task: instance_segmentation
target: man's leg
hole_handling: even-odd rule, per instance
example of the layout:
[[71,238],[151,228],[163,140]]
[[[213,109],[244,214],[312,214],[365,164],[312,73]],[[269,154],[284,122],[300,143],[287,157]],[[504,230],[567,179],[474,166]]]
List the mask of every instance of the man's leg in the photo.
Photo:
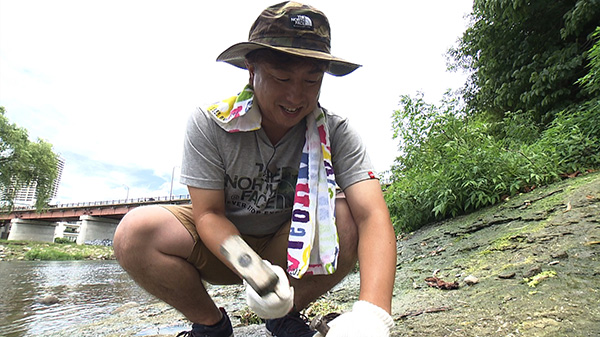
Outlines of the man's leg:
[[331,275],[305,275],[300,280],[291,278],[291,285],[293,285],[295,293],[295,306],[297,310],[301,310],[317,299],[322,295],[331,289],[353,270],[356,265],[358,257],[358,230],[344,196],[336,198],[336,222],[338,233],[340,249],[340,253],[338,259],[338,266],[335,273]]
[[[294,288],[294,302],[295,310],[281,318],[266,321],[266,328],[275,336],[286,336],[303,337],[314,336],[315,332],[310,329],[304,319],[297,311],[302,310],[336,285],[355,267],[357,259],[358,231],[344,197],[336,199],[336,219],[340,248],[337,270],[331,275],[305,275],[301,279],[289,278]],[[278,233],[276,241],[267,251],[273,262],[285,268],[285,260],[287,248],[287,237],[281,238]],[[277,256],[276,259],[270,256]]]
[[223,316],[208,294],[202,283],[199,273],[195,267],[185,260],[192,251],[194,242],[190,234],[174,215],[164,208],[158,206],[139,207],[131,211],[123,218],[116,231],[114,238],[114,248],[116,257],[121,265],[137,283],[148,292],[172,306],[179,311],[192,322],[207,325],[216,324]]

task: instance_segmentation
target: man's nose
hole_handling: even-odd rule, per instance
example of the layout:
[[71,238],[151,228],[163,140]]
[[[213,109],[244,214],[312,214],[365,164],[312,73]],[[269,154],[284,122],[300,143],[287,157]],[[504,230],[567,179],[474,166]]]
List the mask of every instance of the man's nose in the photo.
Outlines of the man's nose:
[[301,81],[294,81],[290,83],[289,83],[286,89],[286,98],[290,103],[295,104],[300,104],[302,100],[302,97],[304,93],[304,89],[303,84]]

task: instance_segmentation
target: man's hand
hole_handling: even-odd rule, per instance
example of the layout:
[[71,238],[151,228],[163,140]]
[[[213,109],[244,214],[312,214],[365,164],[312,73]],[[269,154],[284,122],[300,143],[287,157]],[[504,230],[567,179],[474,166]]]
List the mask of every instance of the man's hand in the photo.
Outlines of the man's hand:
[[289,284],[286,272],[280,267],[272,264],[265,260],[263,260],[275,273],[278,277],[278,281],[273,292],[261,297],[248,283],[244,281],[246,288],[246,297],[248,306],[260,317],[264,319],[270,319],[282,317],[289,313],[293,306],[294,296],[294,290]]
[[[391,329],[394,325],[392,317],[383,309],[375,305],[365,301],[358,301],[353,306],[353,311],[341,315],[333,320],[328,324],[330,329],[326,337],[388,337]],[[319,332],[313,337],[324,337]]]

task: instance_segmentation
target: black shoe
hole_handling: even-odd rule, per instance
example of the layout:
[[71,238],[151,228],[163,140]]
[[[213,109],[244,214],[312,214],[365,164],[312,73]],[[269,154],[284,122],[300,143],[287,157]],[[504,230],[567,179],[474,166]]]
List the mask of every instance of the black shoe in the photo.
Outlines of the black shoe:
[[266,327],[273,337],[312,337],[317,333],[308,327],[306,316],[297,313],[291,313],[281,318],[266,320]]
[[180,332],[176,337],[232,337],[234,336],[231,322],[224,308],[219,308],[222,313],[223,317],[217,324],[210,326],[194,323],[191,331]]

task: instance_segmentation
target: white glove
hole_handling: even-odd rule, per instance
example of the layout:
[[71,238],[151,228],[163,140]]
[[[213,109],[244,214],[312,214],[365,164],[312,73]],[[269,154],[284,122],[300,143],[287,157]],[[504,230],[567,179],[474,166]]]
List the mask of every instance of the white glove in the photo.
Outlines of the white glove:
[[263,260],[275,273],[278,277],[278,281],[275,287],[275,292],[270,293],[262,297],[245,281],[244,281],[246,292],[247,305],[260,317],[264,319],[272,319],[282,317],[289,313],[293,306],[294,296],[294,290],[289,284],[286,272],[282,268],[267,261]]
[[[392,317],[383,309],[366,301],[358,301],[353,306],[353,311],[342,314],[327,324],[331,327],[326,337],[388,337],[391,329],[394,325]],[[313,337],[323,337],[319,332]]]

